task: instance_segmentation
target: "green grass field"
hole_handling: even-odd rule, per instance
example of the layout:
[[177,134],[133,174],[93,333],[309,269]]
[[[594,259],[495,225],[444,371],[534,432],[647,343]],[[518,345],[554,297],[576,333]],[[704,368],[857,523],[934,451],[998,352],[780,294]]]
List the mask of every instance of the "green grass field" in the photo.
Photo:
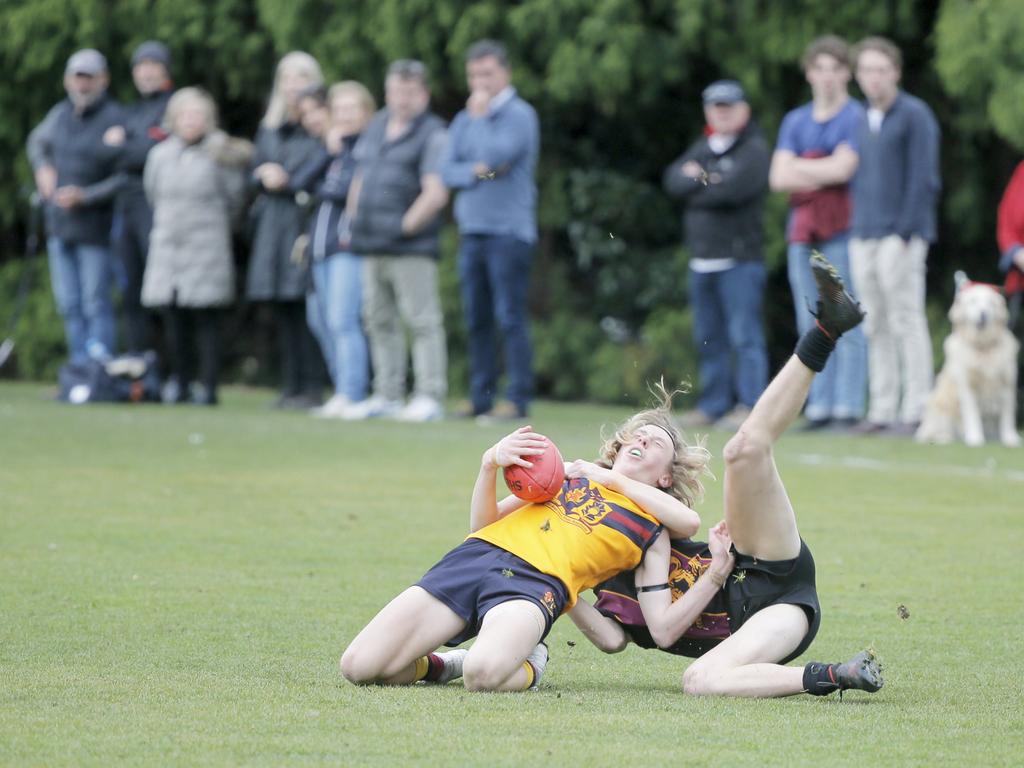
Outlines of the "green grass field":
[[[566,619],[550,635],[551,661],[538,693],[469,695],[459,686],[361,690],[340,680],[337,661],[345,644],[384,602],[417,578],[466,533],[469,495],[481,452],[503,432],[466,423],[427,425],[322,423],[306,416],[268,410],[269,393],[228,389],[221,409],[114,406],[68,407],[45,401],[42,386],[0,384],[0,763],[7,765],[589,765],[1020,765],[1024,759],[1022,627],[1024,620],[1024,450],[921,447],[906,441],[787,434],[776,457],[816,560],[824,621],[805,660],[841,660],[867,645],[875,647],[885,664],[886,687],[876,695],[756,701],[687,698],[678,690],[685,660],[635,648],[607,657],[590,647]],[[540,403],[532,421],[570,457],[593,457],[600,427],[624,417],[625,409]],[[713,482],[701,511],[706,527],[721,518],[721,483]],[[710,438],[717,457],[726,436]]]

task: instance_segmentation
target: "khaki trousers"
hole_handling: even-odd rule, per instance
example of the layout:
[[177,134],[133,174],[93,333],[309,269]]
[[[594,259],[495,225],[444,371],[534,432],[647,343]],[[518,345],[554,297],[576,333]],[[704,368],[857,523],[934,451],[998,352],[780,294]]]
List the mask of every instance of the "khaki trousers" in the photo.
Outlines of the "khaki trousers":
[[925,279],[928,244],[917,236],[907,242],[895,234],[879,239],[851,239],[850,244],[851,272],[858,297],[867,313],[864,325],[868,343],[869,381],[869,421],[880,424],[919,423],[933,380],[933,354],[925,310]]
[[404,399],[407,368],[406,325],[411,335],[415,394],[443,400],[447,393],[447,352],[438,284],[437,260],[429,256],[389,255],[373,255],[364,257],[363,274],[363,313],[374,371],[374,394],[393,401]]

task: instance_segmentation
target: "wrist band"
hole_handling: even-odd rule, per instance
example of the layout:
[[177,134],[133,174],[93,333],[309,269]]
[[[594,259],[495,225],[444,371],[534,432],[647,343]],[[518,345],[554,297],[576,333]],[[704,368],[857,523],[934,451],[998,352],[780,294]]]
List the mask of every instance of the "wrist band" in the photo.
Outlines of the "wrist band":
[[670,588],[670,584],[666,582],[661,584],[651,585],[639,587],[637,590],[640,593],[652,592],[665,590]]

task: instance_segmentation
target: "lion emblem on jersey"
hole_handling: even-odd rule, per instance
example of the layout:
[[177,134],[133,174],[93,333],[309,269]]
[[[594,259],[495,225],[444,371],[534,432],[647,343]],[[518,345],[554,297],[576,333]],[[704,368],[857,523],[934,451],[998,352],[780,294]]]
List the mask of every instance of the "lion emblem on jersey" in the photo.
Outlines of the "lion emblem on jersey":
[[584,486],[572,484],[562,495],[560,504],[555,504],[559,516],[566,522],[579,528],[589,534],[612,509],[610,503],[601,495],[599,491],[587,482]]
[[669,574],[668,580],[671,585],[673,601],[680,598],[687,590],[693,586],[700,577],[708,568],[710,564],[710,558],[705,558],[698,554],[690,556],[673,548],[670,555]]

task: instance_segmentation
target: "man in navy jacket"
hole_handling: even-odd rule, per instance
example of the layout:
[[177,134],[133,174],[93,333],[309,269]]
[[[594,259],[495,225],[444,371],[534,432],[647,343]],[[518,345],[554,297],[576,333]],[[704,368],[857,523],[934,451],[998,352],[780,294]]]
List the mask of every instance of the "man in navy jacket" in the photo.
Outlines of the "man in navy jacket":
[[152,345],[150,322],[140,303],[141,286],[152,225],[152,212],[143,191],[142,176],[149,150],[167,136],[163,126],[164,113],[173,90],[170,74],[170,53],[165,45],[156,41],[145,41],[136,48],[131,59],[133,81],[139,93],[139,99],[125,108],[124,129],[112,128],[105,137],[108,144],[121,147],[117,168],[121,175],[121,185],[115,200],[115,230],[113,240],[113,250],[124,271],[121,306],[125,321],[126,345],[129,350],[143,351]]
[[707,127],[703,135],[665,169],[662,183],[669,194],[683,203],[683,231],[690,258],[688,285],[694,325],[693,330],[699,363],[700,390],[696,409],[684,415],[684,426],[692,429],[716,424],[731,431],[738,428],[768,383],[768,360],[762,314],[766,274],[763,249],[763,209],[768,190],[770,151],[763,135],[751,117],[751,110],[740,82],[722,79],[709,85],[702,93]]
[[936,238],[936,208],[940,188],[939,149],[939,126],[927,104],[899,89],[902,61],[900,50],[886,38],[872,37],[859,42],[854,53],[856,78],[867,99],[867,113],[859,137],[860,161],[853,183],[852,239],[850,245],[851,269],[856,290],[867,314],[864,326],[868,341],[869,375],[869,414],[860,431],[868,433],[883,431],[909,435],[916,432],[933,379],[932,348],[925,310],[925,278],[928,247]]

